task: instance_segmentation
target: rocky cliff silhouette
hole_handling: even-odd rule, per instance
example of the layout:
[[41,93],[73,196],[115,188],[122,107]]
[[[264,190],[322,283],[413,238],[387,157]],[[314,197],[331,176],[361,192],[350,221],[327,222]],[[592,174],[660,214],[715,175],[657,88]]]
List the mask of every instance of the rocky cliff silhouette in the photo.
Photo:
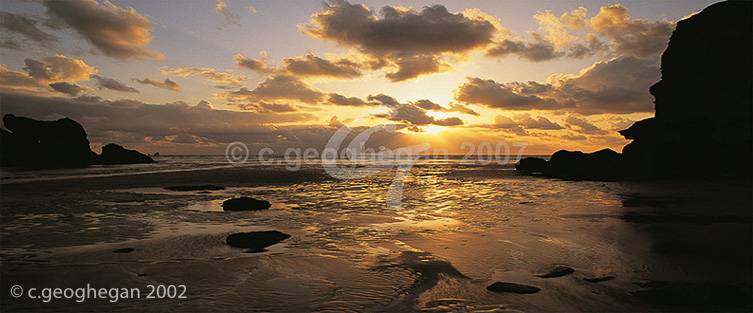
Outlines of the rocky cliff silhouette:
[[618,132],[632,142],[623,148],[622,155],[607,149],[589,154],[565,151],[557,151],[548,162],[530,159],[521,161],[516,167],[518,171],[532,173],[539,172],[545,176],[579,180],[611,180],[669,178],[693,176],[750,178],[753,173],[753,48],[753,1],[728,1],[713,4],[694,16],[678,22],[661,60],[662,79],[650,88],[650,92],[655,98],[655,117],[636,122],[629,129]]
[[108,144],[102,148],[102,154],[98,155],[91,150],[84,128],[78,123],[68,118],[61,119],[54,121],[39,121],[24,117],[17,117],[11,114],[7,114],[3,118],[4,125],[10,132],[0,128],[0,166],[5,167],[40,168],[66,168],[85,167],[97,164],[121,164],[150,163],[154,162],[150,157],[133,150],[126,149],[116,144]]

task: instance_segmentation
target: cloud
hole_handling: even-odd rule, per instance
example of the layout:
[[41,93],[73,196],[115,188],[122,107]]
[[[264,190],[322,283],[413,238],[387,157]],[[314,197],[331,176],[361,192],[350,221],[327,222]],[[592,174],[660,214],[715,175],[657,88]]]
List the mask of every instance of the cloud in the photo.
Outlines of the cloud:
[[[230,86],[238,86],[248,77],[240,75],[236,75],[225,72],[219,72],[215,69],[199,67],[184,67],[182,68],[166,69],[161,71],[164,74],[172,74],[184,77],[194,76],[203,78],[209,81],[223,85]],[[218,88],[222,86],[214,86]]]
[[91,43],[100,51],[107,56],[120,59],[141,59],[146,58],[165,59],[161,53],[146,48],[152,38],[150,33],[152,24],[148,19],[141,15],[132,8],[122,9],[105,0],[103,6],[94,0],[70,0],[64,1],[47,0],[43,1],[48,13],[57,23],[65,25],[76,32]]
[[21,47],[19,43],[13,40],[3,40],[1,44],[0,42],[0,48],[1,48],[9,50],[21,50]]
[[631,20],[626,8],[619,4],[606,7],[602,7],[596,15],[588,20],[586,8],[580,7],[570,12],[566,12],[557,18],[551,11],[540,12],[534,15],[539,24],[539,32],[529,31],[530,38],[515,36],[513,32],[506,29],[502,31],[504,38],[487,51],[487,55],[502,57],[513,55],[534,62],[542,62],[564,57],[575,58],[581,58],[593,55],[599,55],[604,58],[609,58],[620,55],[630,55],[642,58],[648,58],[659,54],[666,48],[668,40],[675,27],[675,22],[665,20],[652,22],[645,19],[637,19]]
[[450,13],[442,4],[425,7],[420,11],[410,8],[385,6],[381,10],[380,16],[375,15],[368,7],[341,0],[330,2],[323,11],[313,15],[308,24],[299,25],[299,30],[308,36],[335,43],[342,46],[355,48],[364,53],[391,63],[398,67],[397,71],[387,74],[388,78],[394,81],[402,81],[423,75],[447,70],[448,66],[438,61],[439,55],[464,54],[477,49],[481,49],[491,43],[496,30],[493,23],[480,14],[466,16],[462,13]]
[[137,89],[130,87],[121,82],[111,78],[102,77],[98,75],[93,75],[90,77],[98,82],[96,84],[100,89],[103,88],[117,91],[135,93],[140,93]]
[[239,103],[235,105],[244,110],[247,110],[259,112],[282,113],[287,113],[299,111],[298,107],[290,104],[284,103],[276,103],[260,102],[258,103],[251,103],[243,104]]
[[78,94],[84,90],[80,85],[63,82],[57,82],[59,83],[53,83],[48,85],[55,90],[55,91],[73,96],[77,96]]
[[461,102],[484,105],[493,108],[497,108],[511,110],[554,110],[566,107],[555,99],[540,97],[536,95],[527,95],[517,92],[515,86],[510,84],[501,84],[491,80],[485,80],[469,77],[467,82],[459,87],[455,95],[455,99]]
[[38,21],[35,20],[25,15],[10,13],[11,12],[0,11],[0,26],[10,33],[14,33],[38,43],[47,46],[59,40],[56,36],[48,34],[37,27]]
[[437,73],[448,71],[451,67],[447,64],[441,63],[436,57],[423,55],[421,56],[416,56],[399,58],[394,61],[398,67],[397,71],[385,75],[386,77],[394,82],[399,82],[415,78],[422,75]]
[[563,129],[563,127],[558,124],[553,122],[546,118],[542,116],[534,117],[527,113],[523,113],[514,115],[514,119],[522,126],[527,129],[555,130]]
[[376,55],[388,55],[393,54],[409,56],[447,52],[464,52],[487,45],[491,40],[496,28],[488,21],[466,17],[461,13],[452,14],[442,5],[429,6],[418,12],[411,8],[385,6],[381,10],[381,18],[376,17],[367,6],[350,4],[346,1],[335,1],[326,7],[325,11],[314,14],[309,24],[299,26],[300,30],[308,36],[334,42],[345,46],[356,47],[365,52]]
[[376,101],[382,104],[387,106],[394,107],[399,105],[398,101],[394,98],[390,96],[383,94],[379,94],[375,96],[369,95],[367,99],[370,101]]
[[426,114],[426,110],[412,103],[408,103],[406,104],[399,104],[393,107],[389,113],[383,114],[376,114],[375,117],[388,119],[388,120],[406,123],[409,127],[414,126],[426,126],[431,124],[441,126],[457,126],[465,124],[459,117],[451,117],[443,119],[436,119],[433,117]]
[[225,20],[229,23],[239,25],[239,16],[232,12],[228,5],[228,2],[226,2],[222,0],[218,0],[218,1],[215,7],[215,12],[216,12],[222,15]]
[[675,27],[675,23],[667,20],[651,22],[645,19],[631,20],[626,7],[618,4],[607,7],[602,7],[597,15],[590,20],[590,29],[599,34],[605,35],[609,37],[612,45],[617,53],[645,57],[662,52],[667,47],[668,39]]
[[166,78],[163,82],[157,81],[147,78],[146,78],[142,80],[138,79],[132,79],[136,82],[142,84],[155,86],[161,88],[170,90],[175,91],[179,91],[181,87],[180,86],[180,85],[173,81],[168,78]]
[[649,87],[660,79],[660,72],[655,59],[641,59],[631,56],[622,56],[608,61],[598,62],[575,75],[553,75],[547,79],[547,83],[529,82],[525,83],[517,82],[502,84],[489,80],[471,78],[456,90],[455,99],[461,102],[484,105],[489,107],[510,110],[545,110],[575,112],[584,114],[653,112],[652,96],[647,92]]
[[488,55],[493,56],[499,56],[516,55],[524,59],[534,62],[541,62],[559,58],[564,55],[564,53],[556,50],[554,45],[550,42],[542,40],[533,43],[529,43],[521,41],[504,40],[493,48],[488,51]]
[[597,126],[584,119],[582,119],[572,115],[570,115],[564,120],[571,128],[579,132],[587,134],[597,134],[601,135],[609,133],[606,131],[601,129]]
[[251,90],[243,87],[236,91],[226,92],[222,94],[225,98],[235,100],[267,101],[284,100],[293,100],[311,104],[315,104],[323,101],[326,95],[320,91],[314,89],[294,76],[284,75],[269,76],[267,80],[258,85],[255,89]]
[[4,114],[13,114],[35,118],[42,118],[52,116],[66,116],[78,121],[84,126],[91,141],[102,143],[117,142],[124,145],[137,143],[152,144],[156,142],[177,143],[191,137],[201,144],[212,145],[240,141],[251,143],[275,141],[279,132],[273,124],[280,123],[303,122],[313,120],[313,115],[301,113],[278,114],[266,112],[241,112],[212,109],[210,105],[200,105],[192,106],[182,102],[163,104],[150,104],[132,100],[109,101],[94,97],[70,99],[41,97],[32,95],[10,94],[1,94],[0,99],[0,111]]
[[460,104],[454,103],[449,103],[450,107],[449,111],[453,111],[461,113],[475,116],[479,116],[480,114],[472,109],[469,108]]
[[437,104],[429,100],[423,99],[425,100],[419,100],[413,103],[414,105],[423,109],[426,110],[440,111],[444,110],[444,108]]
[[195,107],[195,108],[205,110],[214,110],[214,108],[212,104],[208,101],[204,100],[201,100]]
[[66,57],[62,55],[57,55],[52,57],[46,57],[39,60],[30,59],[28,58],[24,60],[25,65],[24,70],[28,72],[30,77],[41,83],[60,82],[68,82],[87,81],[91,75],[97,73],[96,69],[86,64],[81,60]]
[[364,65],[355,62],[344,58],[336,60],[330,60],[311,54],[302,57],[288,58],[283,59],[284,66],[269,68],[266,63],[266,53],[262,51],[263,58],[259,59],[250,59],[238,54],[233,57],[237,62],[239,67],[262,73],[272,73],[302,76],[316,76],[347,79],[360,77],[363,75],[361,69]]
[[377,104],[368,102],[356,97],[348,97],[335,93],[330,93],[329,96],[328,102],[331,104],[345,106],[368,106],[375,105]]
[[261,51],[262,57],[261,59],[250,59],[240,54],[235,54],[234,58],[237,62],[237,67],[243,68],[257,72],[264,73],[273,73],[279,71],[275,69],[269,69],[266,64],[267,55],[266,51]]
[[350,61],[343,59],[333,62],[311,54],[306,55],[306,56],[298,58],[287,58],[283,59],[287,71],[292,74],[303,76],[324,76],[338,78],[354,78],[362,76],[359,65]]
[[521,136],[525,136],[529,134],[515,121],[511,118],[503,115],[496,115],[494,122],[490,127],[496,128],[505,129],[516,135]]
[[26,73],[23,72],[10,70],[1,65],[0,66],[0,87],[13,89],[20,88],[29,88],[27,87],[36,88],[40,86],[37,80],[33,78]]

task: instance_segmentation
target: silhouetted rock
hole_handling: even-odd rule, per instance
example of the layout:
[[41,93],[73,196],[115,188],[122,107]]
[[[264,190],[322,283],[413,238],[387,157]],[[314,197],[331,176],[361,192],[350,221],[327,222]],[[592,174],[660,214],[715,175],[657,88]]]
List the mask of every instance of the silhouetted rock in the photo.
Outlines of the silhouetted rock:
[[503,292],[523,294],[531,294],[539,292],[541,289],[537,287],[531,286],[512,283],[502,282],[496,282],[486,287],[487,290],[497,292]]
[[124,248],[122,249],[118,249],[113,251],[113,253],[130,253],[136,250],[133,248]]
[[235,211],[258,210],[262,210],[269,209],[271,206],[270,202],[263,200],[258,200],[253,198],[247,197],[240,197],[227,200],[222,203],[222,207],[224,211]]
[[127,164],[150,163],[155,162],[150,157],[135,150],[126,149],[119,145],[112,143],[102,146],[102,153],[95,158],[95,164]]
[[622,155],[610,149],[604,149],[596,152],[585,154],[579,151],[574,152],[563,150],[555,152],[547,163],[543,172],[545,176],[555,177],[570,180],[609,180],[620,179],[623,175],[623,164]]
[[292,236],[278,231],[257,231],[255,232],[238,233],[229,235],[226,239],[226,243],[232,247],[239,248],[249,249],[253,252],[263,251],[267,247],[278,243]]
[[62,168],[85,167],[95,164],[117,164],[150,163],[154,161],[150,158],[134,150],[128,150],[116,144],[109,144],[104,147],[102,155],[98,155],[91,150],[89,144],[85,130],[80,124],[68,118],[61,119],[54,121],[39,121],[24,117],[17,117],[11,114],[3,116],[3,122],[8,131],[0,129],[0,166],[7,167],[48,168]]
[[[544,166],[537,160],[516,169],[522,173],[535,173],[537,168],[546,176],[574,180],[627,180],[694,176],[709,177],[751,177],[753,173],[753,37],[753,1],[728,1],[711,5],[699,13],[678,23],[662,56],[662,79],[650,88],[650,92],[655,98],[655,117],[636,122],[629,128],[619,132],[626,138],[634,141],[624,147],[621,154],[607,149],[590,154],[558,150]],[[712,162],[721,158],[721,162]]]
[[90,148],[86,133],[80,124],[70,119],[65,118],[54,121],[39,121],[24,117],[17,117],[11,114],[7,114],[3,118],[4,125],[10,132],[3,130],[0,139],[0,154],[0,167],[56,168],[83,167],[89,166],[96,155]]
[[547,161],[541,158],[532,157],[528,157],[520,160],[515,166],[516,171],[522,172],[528,174],[538,173],[542,173],[546,165]]
[[[635,140],[622,150],[632,166],[650,167],[655,177],[676,177],[698,175],[709,177],[724,177],[729,176],[750,177],[752,173],[753,145],[753,47],[753,1],[729,1],[711,5],[698,14],[679,22],[662,57],[662,80],[651,87],[650,92],[655,98],[655,118],[640,121],[620,133],[628,139]],[[720,157],[725,160],[708,166],[702,166]]]
[[163,188],[165,189],[175,191],[192,191],[213,190],[222,190],[226,188],[218,186],[212,185],[184,185],[182,186],[170,186]]
[[564,266],[556,266],[550,271],[546,273],[538,274],[534,275],[534,276],[542,278],[552,278],[559,277],[567,275],[574,273],[574,269]]

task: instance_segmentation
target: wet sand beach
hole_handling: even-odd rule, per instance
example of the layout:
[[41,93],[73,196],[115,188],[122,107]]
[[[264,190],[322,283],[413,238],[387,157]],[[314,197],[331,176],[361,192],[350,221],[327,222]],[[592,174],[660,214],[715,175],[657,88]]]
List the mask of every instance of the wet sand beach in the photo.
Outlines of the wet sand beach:
[[[400,209],[387,209],[384,198],[395,170],[358,180],[334,180],[316,166],[289,173],[283,168],[247,167],[2,184],[2,311],[131,311],[135,304],[148,311],[268,311],[291,312],[318,311],[384,312],[405,311],[458,312],[477,311],[750,311],[751,289],[751,182],[742,181],[704,180],[635,182],[576,182],[515,175],[508,167],[426,163],[415,166],[407,180]],[[140,288],[142,299],[96,299],[76,300],[14,298],[7,292],[14,284],[27,288],[80,288],[88,285],[98,288]],[[293,236],[256,254],[231,247],[224,240],[231,233],[276,230]],[[222,212],[221,201],[246,195],[273,203],[268,211]],[[185,299],[145,299],[149,285],[185,286]],[[535,294],[498,293],[485,289],[496,281],[539,287]],[[170,191],[163,187],[209,184],[226,188],[212,191]],[[574,272],[551,278],[536,277],[560,265]]]

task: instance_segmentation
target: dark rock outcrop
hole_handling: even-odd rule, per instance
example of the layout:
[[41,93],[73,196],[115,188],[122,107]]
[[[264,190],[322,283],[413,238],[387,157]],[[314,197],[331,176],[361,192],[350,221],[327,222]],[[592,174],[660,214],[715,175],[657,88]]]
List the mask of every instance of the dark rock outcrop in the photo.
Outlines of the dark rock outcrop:
[[505,282],[496,282],[486,287],[487,290],[497,292],[503,292],[523,294],[531,294],[539,292],[541,289],[537,287]]
[[[662,57],[662,80],[651,87],[650,92],[655,98],[655,118],[640,121],[620,133],[628,139],[635,140],[623,149],[623,153],[632,166],[650,167],[649,171],[657,177],[679,177],[693,175],[707,177],[750,177],[752,173],[753,145],[753,40],[753,1],[729,1],[711,5],[698,14],[679,22]],[[726,159],[711,166],[703,166],[720,157]]]
[[250,249],[252,253],[262,251],[267,247],[278,243],[291,237],[292,236],[278,231],[257,231],[255,232],[250,232],[231,234],[226,239],[226,243],[232,247],[239,248]]
[[[545,176],[577,180],[624,180],[685,177],[727,177],[750,178],[753,174],[753,38],[753,1],[728,1],[711,5],[698,14],[679,22],[662,57],[662,79],[650,88],[650,92],[655,98],[655,117],[639,121],[619,134],[633,141],[623,148],[622,154],[603,150],[589,154],[577,152],[557,151],[545,165],[538,160],[522,159],[516,169],[522,173],[541,173]],[[722,157],[723,161],[711,163]]]
[[222,203],[222,207],[224,211],[236,211],[259,210],[263,210],[271,208],[271,203],[265,200],[258,200],[253,198],[247,197],[240,197],[227,200]]
[[113,164],[129,164],[150,163],[154,162],[152,158],[135,150],[126,149],[119,145],[112,143],[102,146],[102,153],[95,158],[94,164],[104,164],[108,165]]
[[68,118],[61,119],[54,121],[39,121],[32,119],[8,114],[3,117],[3,122],[8,131],[0,128],[0,166],[5,167],[40,168],[70,168],[85,167],[95,164],[120,164],[149,163],[154,162],[151,158],[134,150],[129,150],[115,144],[109,144],[103,147],[103,153],[99,155],[92,151],[85,131],[82,125]]
[[521,160],[516,166],[516,171],[526,174],[539,174],[543,176],[550,177],[559,178],[567,180],[615,180],[628,179],[634,175],[626,169],[623,155],[616,152],[610,149],[604,149],[591,153],[583,153],[579,151],[573,151],[561,150],[554,153],[548,162],[538,158],[526,158]]
[[4,167],[54,168],[87,167],[94,161],[96,154],[91,150],[84,128],[78,123],[70,119],[65,118],[54,121],[39,121],[24,117],[17,117],[11,114],[3,116],[3,123],[10,132],[3,130],[0,139],[0,165]]

